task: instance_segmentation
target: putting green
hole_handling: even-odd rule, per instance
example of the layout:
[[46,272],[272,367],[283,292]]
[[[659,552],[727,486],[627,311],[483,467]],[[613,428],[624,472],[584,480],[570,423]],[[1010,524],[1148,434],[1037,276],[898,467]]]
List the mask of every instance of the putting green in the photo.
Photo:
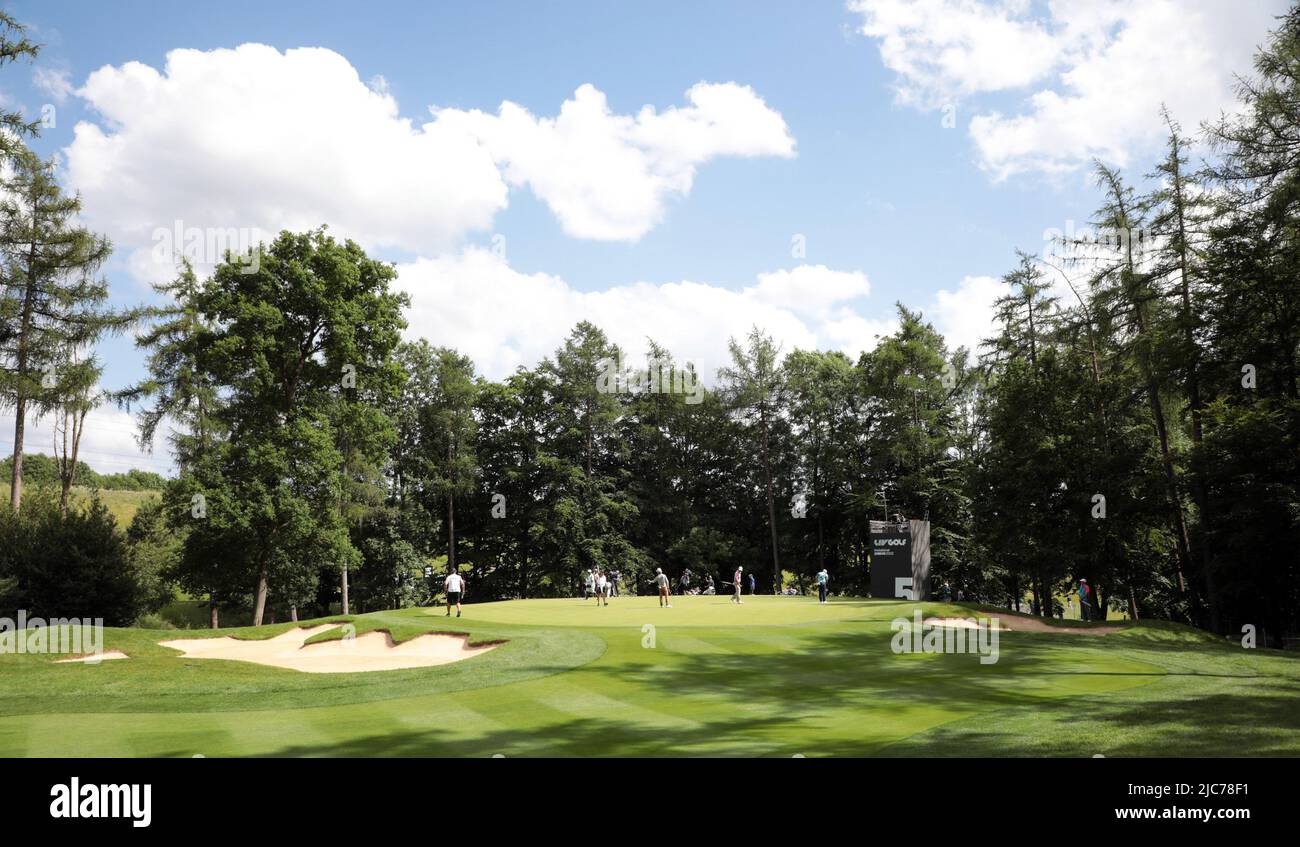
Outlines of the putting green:
[[[468,605],[465,618],[448,620],[439,609],[411,609],[353,617],[358,632],[387,628],[398,642],[430,630],[468,632],[474,640],[507,640],[489,653],[449,665],[397,671],[318,675],[231,661],[186,659],[156,643],[177,633],[108,629],[105,647],[124,650],[132,658],[96,665],[54,664],[52,656],[0,655],[0,756],[441,755],[840,755],[1300,755],[1300,660],[1276,652],[1235,649],[1186,628],[1143,624],[1112,635],[1001,633],[997,663],[981,664],[976,654],[894,654],[890,620],[911,615],[915,603],[843,599],[824,606],[809,598],[754,597],[739,608],[724,598],[674,598],[674,608],[658,609],[657,598],[625,597],[597,609],[593,601],[547,600]],[[922,603],[925,615],[974,615],[968,608]],[[216,633],[265,638],[289,628],[281,625]]]
[[[741,626],[798,624],[852,619],[887,620],[899,614],[910,614],[912,605],[903,601],[891,602],[852,599],[836,600],[823,605],[804,597],[745,596],[741,605],[731,602],[730,595],[716,596],[672,596],[670,608],[660,607],[658,597],[630,596],[612,598],[607,605],[598,605],[594,599],[554,599],[503,601],[474,607],[472,618],[494,622],[538,626],[592,627],[639,627],[648,623],[658,626]],[[426,610],[434,615],[442,612]]]

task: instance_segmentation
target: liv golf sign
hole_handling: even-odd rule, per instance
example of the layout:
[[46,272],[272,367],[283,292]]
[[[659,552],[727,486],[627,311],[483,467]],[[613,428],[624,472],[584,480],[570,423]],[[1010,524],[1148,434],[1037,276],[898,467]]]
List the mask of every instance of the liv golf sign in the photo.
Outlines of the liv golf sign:
[[909,599],[922,600],[928,595],[930,555],[928,521],[912,520],[899,523],[879,521],[870,521],[871,551],[870,574],[870,588],[873,598]]

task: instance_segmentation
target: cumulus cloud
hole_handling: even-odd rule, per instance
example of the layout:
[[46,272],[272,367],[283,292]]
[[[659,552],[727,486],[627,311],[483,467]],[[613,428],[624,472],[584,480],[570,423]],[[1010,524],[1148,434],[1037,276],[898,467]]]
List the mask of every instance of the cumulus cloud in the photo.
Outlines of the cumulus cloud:
[[412,297],[409,334],[456,348],[471,356],[482,374],[498,379],[521,365],[531,366],[558,348],[575,323],[586,318],[602,328],[630,356],[644,356],[647,336],[670,351],[679,362],[693,362],[707,381],[726,360],[728,339],[743,337],[755,324],[770,333],[786,351],[796,348],[838,348],[852,355],[875,346],[877,336],[893,329],[892,308],[879,318],[864,317],[862,299],[870,290],[863,273],[832,270],[823,266],[806,266],[760,274],[752,285],[739,290],[691,280],[663,283],[637,282],[589,292],[579,291],[554,274],[518,272],[492,251],[473,249],[398,266],[398,285]]
[[246,232],[312,228],[324,222],[370,247],[433,249],[455,245],[468,231],[490,227],[494,215],[507,204],[507,188],[488,154],[473,138],[430,122],[418,127],[400,115],[394,98],[365,84],[344,57],[320,47],[280,51],[256,43],[232,49],[170,51],[163,72],[137,62],[95,70],[77,92],[104,120],[80,122],[66,154],[68,183],[83,194],[86,221],[128,247],[151,245],[157,231],[182,227]]
[[1148,150],[1162,138],[1161,105],[1189,128],[1234,107],[1234,73],[1249,73],[1253,53],[1286,5],[1285,0],[1238,4],[1209,0],[1151,0],[1141,3],[1111,0],[1083,3],[1052,2],[1043,7],[1021,0],[981,3],[974,0],[853,0],[849,8],[861,16],[860,31],[878,41],[883,64],[895,73],[900,101],[931,109],[955,99],[1002,92],[1023,97],[1013,111],[977,105],[969,127],[980,165],[998,180],[1024,172],[1062,173],[1075,170],[1097,157],[1124,167],[1136,153]]
[[[601,91],[586,84],[551,117],[538,117],[507,101],[496,114],[448,108],[432,109],[429,120],[419,124],[403,116],[382,75],[364,82],[346,58],[323,47],[280,50],[255,43],[231,49],[173,49],[161,71],[136,61],[98,69],[75,92],[99,118],[79,122],[65,154],[67,183],[83,195],[86,221],[131,251],[129,267],[149,280],[168,277],[182,248],[169,233],[197,231],[199,240],[220,245],[192,257],[200,267],[216,263],[229,241],[241,248],[283,228],[302,230],[324,223],[371,249],[393,248],[427,256],[457,248],[471,232],[488,230],[508,201],[509,185],[528,186],[557,214],[567,233],[581,238],[635,240],[662,220],[668,200],[688,195],[698,166],[717,156],[793,155],[794,142],[782,118],[750,88],[732,83],[699,83],[686,93],[687,104],[658,111],[647,105],[634,116],[612,114]],[[62,78],[48,74],[41,78],[53,92]]]
[[987,276],[965,276],[955,290],[941,289],[936,294],[933,306],[928,311],[926,316],[944,336],[950,350],[955,351],[958,347],[965,346],[973,356],[978,356],[981,342],[995,333],[994,306],[996,299],[1006,293],[1006,286],[998,278]]
[[[966,346],[973,358],[979,356],[983,340],[994,337],[999,331],[995,313],[996,299],[1011,293],[1011,288],[999,277],[976,275],[963,277],[955,289],[939,289],[925,315],[944,336],[950,351],[954,351],[960,346]],[[1047,287],[1042,296],[1056,299],[1057,308],[1067,308],[1075,306],[1077,302],[1075,291],[1084,292],[1087,287],[1087,274],[1072,269],[1068,281],[1064,271],[1052,263],[1041,261],[1035,263],[1041,274],[1039,283]]]
[[718,156],[793,156],[795,143],[781,115],[770,107],[749,87],[730,82],[719,84],[698,83],[686,92],[687,105],[658,111],[646,105],[635,116],[612,113],[604,94],[589,84],[579,87],[554,118],[536,117],[520,105],[506,101],[494,115],[477,110],[435,109],[438,125],[460,129],[482,141],[513,185],[528,186],[557,216],[567,234],[579,238],[634,242],[663,220],[668,200],[689,194],[698,166]]
[[943,106],[967,94],[1021,87],[1040,80],[1059,62],[1059,42],[1045,26],[1028,15],[1029,3],[1017,0],[988,3],[977,0],[851,0],[848,7],[862,16],[859,31],[878,40],[882,63],[897,74],[895,91],[900,102],[929,107]]

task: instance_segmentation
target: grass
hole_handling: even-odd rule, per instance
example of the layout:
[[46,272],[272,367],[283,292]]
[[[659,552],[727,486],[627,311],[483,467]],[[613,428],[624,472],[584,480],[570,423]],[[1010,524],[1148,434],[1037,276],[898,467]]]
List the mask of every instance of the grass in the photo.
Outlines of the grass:
[[[674,609],[658,609],[656,598],[616,598],[608,608],[577,600],[514,601],[466,606],[466,617],[448,620],[441,609],[411,609],[352,617],[358,632],[387,629],[398,642],[427,631],[469,632],[473,641],[507,640],[493,652],[443,667],[356,674],[314,675],[238,662],[186,659],[156,643],[177,633],[127,629],[106,631],[106,647],[125,650],[133,658],[96,665],[54,664],[49,656],[0,655],[0,756],[399,755],[484,756],[880,755],[884,756],[1299,755],[1300,746],[1300,658],[1273,651],[1245,650],[1181,626],[1141,623],[1104,637],[1071,632],[1001,633],[999,662],[982,666],[975,655],[893,654],[891,619],[910,616],[914,603],[839,599],[823,607],[808,597],[753,597],[742,608],[716,597],[674,598]],[[985,614],[956,604],[921,604],[927,616]],[[250,639],[272,636],[293,624],[218,631]]]
[[83,486],[73,486],[71,493],[73,502],[83,502],[90,499],[96,491],[100,498],[114,518],[119,528],[126,530],[137,511],[150,499],[157,499],[160,495],[160,491],[146,490],[93,489]]

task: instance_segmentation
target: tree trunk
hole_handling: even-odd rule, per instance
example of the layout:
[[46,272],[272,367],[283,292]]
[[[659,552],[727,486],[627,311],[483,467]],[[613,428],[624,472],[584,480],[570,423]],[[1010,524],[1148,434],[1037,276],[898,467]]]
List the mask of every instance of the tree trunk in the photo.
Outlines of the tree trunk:
[[63,443],[62,457],[59,455],[58,444],[55,442],[55,457],[60,479],[60,514],[62,518],[66,518],[71,482],[71,475],[69,471],[68,438],[68,426],[69,416],[66,407],[63,411],[62,439]]
[[[1178,257],[1179,289],[1181,297],[1184,351],[1187,369],[1186,392],[1190,417],[1193,448],[1199,450],[1203,439],[1202,408],[1198,368],[1199,349],[1196,343],[1190,289],[1190,268],[1188,263],[1186,209],[1177,137],[1170,139],[1173,147],[1170,158],[1178,233]],[[1217,634],[1221,631],[1220,606],[1212,552],[1206,539],[1210,508],[1208,492],[1198,475],[1193,475],[1192,496],[1199,514],[1202,531],[1197,548],[1197,556],[1204,579],[1209,609],[1211,630]]]
[[349,575],[348,566],[346,562],[342,565],[341,578],[341,612],[344,616],[350,614],[349,591]]
[[255,595],[255,602],[252,626],[262,626],[268,591],[268,569],[264,562],[260,566]]
[[67,518],[70,495],[71,481],[65,480],[61,482],[60,505],[60,512],[62,517]]
[[[24,295],[22,316],[15,360],[18,385],[15,400],[15,427],[13,447],[13,462],[11,486],[11,508],[15,513],[20,510],[23,482],[23,446],[25,431],[25,414],[28,400],[23,384],[29,366],[28,347],[36,296],[36,281],[33,275],[35,265],[36,245],[33,241],[29,249],[27,283]],[[37,202],[33,199],[33,209]]]
[[448,569],[449,573],[458,573],[458,568],[456,554],[455,508],[454,509],[455,500],[454,493],[448,495]]
[[1148,390],[1151,399],[1150,403],[1159,443],[1167,491],[1173,518],[1178,556],[1178,576],[1180,589],[1185,595],[1190,591],[1185,575],[1190,568],[1191,560],[1190,539],[1180,493],[1178,489],[1177,472],[1173,463],[1163,405],[1158,396],[1158,389],[1153,380],[1149,378]]
[[[1215,570],[1215,561],[1210,551],[1211,547],[1208,542],[1209,524],[1211,513],[1210,499],[1203,480],[1194,473],[1192,483],[1192,495],[1197,507],[1200,518],[1201,533],[1198,539],[1198,557],[1204,578],[1210,618],[1210,630],[1216,634],[1222,634],[1221,606]],[[1194,447],[1200,448],[1200,439],[1194,435]]]
[[10,500],[11,509],[15,512],[19,511],[22,492],[23,458],[23,447],[25,428],[26,399],[21,388],[19,388],[15,408],[15,424],[13,448],[13,458]]
[[768,441],[768,426],[765,416],[762,421],[761,446],[766,488],[773,564],[773,594],[779,594],[782,580],[779,559],[776,523],[776,515],[772,485]]
[[585,418],[585,467],[586,475],[589,479],[592,474],[592,456],[594,448],[593,425],[591,419],[593,413],[592,408],[592,402],[589,397],[585,402],[586,413]]
[[825,570],[824,540],[824,533],[823,518],[819,508],[818,519],[818,554],[819,568]]
[[519,547],[520,554],[521,570],[520,576],[521,586],[520,592],[523,599],[528,599],[529,593],[528,568],[529,556],[527,538],[527,521],[522,523]]
[[[1192,561],[1189,534],[1170,447],[1166,420],[1148,345],[1151,341],[1143,300],[1136,288],[1135,278],[1137,273],[1132,252],[1132,241],[1130,237],[1126,247],[1126,266],[1122,273],[1123,289],[1132,306],[1138,337],[1138,361],[1146,383],[1151,411],[1160,449],[1170,507],[1172,512],[1178,557],[1177,575],[1181,594],[1188,595],[1189,587],[1186,576]],[[1193,607],[1197,605],[1196,598],[1191,596]]]
[[[66,518],[69,505],[71,487],[75,482],[80,440],[84,429],[86,412],[77,410],[69,412],[65,408],[62,438],[63,442],[63,454],[59,463],[59,468],[61,485],[60,504],[61,517]],[[69,451],[69,426],[71,426],[71,447]]]

